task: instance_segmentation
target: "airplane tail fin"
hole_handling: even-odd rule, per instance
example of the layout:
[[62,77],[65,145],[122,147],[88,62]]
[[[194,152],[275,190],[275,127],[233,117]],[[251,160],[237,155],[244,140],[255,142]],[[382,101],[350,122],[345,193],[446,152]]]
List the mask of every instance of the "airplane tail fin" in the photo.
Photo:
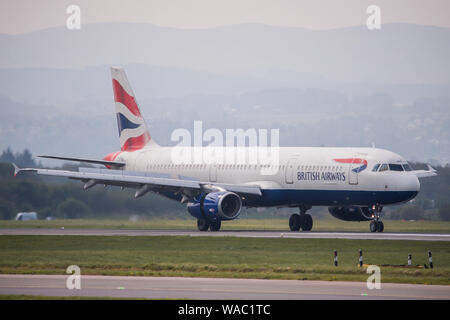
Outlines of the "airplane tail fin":
[[151,138],[146,124],[141,114],[133,91],[123,68],[117,67],[111,67],[111,71],[114,95],[115,104],[121,150],[122,151],[134,151],[146,147],[159,146]]

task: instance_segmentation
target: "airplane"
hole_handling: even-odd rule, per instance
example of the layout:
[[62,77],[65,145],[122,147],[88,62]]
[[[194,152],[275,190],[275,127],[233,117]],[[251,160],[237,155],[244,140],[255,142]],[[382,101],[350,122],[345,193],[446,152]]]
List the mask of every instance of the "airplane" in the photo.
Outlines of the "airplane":
[[[31,171],[41,175],[58,176],[82,181],[86,190],[97,185],[109,185],[136,189],[135,199],[151,192],[187,204],[187,210],[197,221],[198,231],[220,231],[222,221],[238,219],[243,207],[287,207],[298,208],[299,212],[291,215],[289,219],[290,231],[311,231],[313,226],[313,218],[306,212],[314,206],[327,206],[331,215],[344,221],[370,221],[370,232],[383,232],[384,225],[380,218],[383,206],[407,202],[414,198],[420,190],[419,178],[437,176],[436,170],[428,165],[428,170],[413,170],[405,159],[396,153],[379,148],[319,147],[277,147],[278,159],[276,164],[251,163],[247,160],[243,163],[223,162],[195,163],[174,161],[174,147],[164,147],[157,144],[149,132],[124,69],[120,67],[111,67],[111,71],[118,129],[121,150],[107,155],[102,159],[93,159],[43,155],[38,157],[104,165],[106,169],[81,167],[76,171],[30,168],[19,168],[14,164],[14,176],[23,171]],[[225,154],[231,153],[248,155],[253,149],[249,147],[222,147]],[[274,174],[262,173],[269,167],[275,167]],[[194,147],[189,148],[194,154],[199,150]],[[209,150],[219,147],[204,147]]]

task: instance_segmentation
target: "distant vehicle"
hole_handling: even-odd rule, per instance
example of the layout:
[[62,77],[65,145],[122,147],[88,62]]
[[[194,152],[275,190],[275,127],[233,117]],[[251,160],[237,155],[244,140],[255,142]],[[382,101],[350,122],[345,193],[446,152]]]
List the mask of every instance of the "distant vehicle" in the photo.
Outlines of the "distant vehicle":
[[[202,231],[218,231],[221,227],[221,221],[238,219],[242,207],[299,207],[299,213],[292,214],[289,220],[289,228],[293,231],[311,231],[313,224],[312,216],[306,213],[312,206],[327,206],[334,217],[347,221],[371,221],[370,232],[381,232],[385,229],[380,217],[383,206],[406,202],[414,198],[420,190],[419,178],[435,176],[436,172],[430,165],[427,170],[413,170],[404,158],[391,151],[375,148],[282,147],[273,149],[279,155],[277,163],[268,164],[263,161],[250,161],[254,148],[244,147],[207,147],[206,154],[226,155],[226,162],[220,162],[221,159],[201,163],[193,162],[191,156],[183,163],[174,160],[174,147],[161,147],[152,139],[138,106],[131,86],[123,69],[114,66],[111,70],[121,150],[107,155],[103,160],[54,156],[39,156],[45,158],[76,161],[105,165],[108,169],[79,168],[79,172],[36,168],[19,168],[14,163],[15,175],[21,171],[32,171],[38,174],[63,177],[83,181],[85,190],[97,185],[109,185],[136,189],[135,198],[140,197],[150,191],[186,204],[188,212],[197,219],[198,229]],[[184,149],[187,155],[201,155],[195,146]],[[245,157],[244,163],[235,162],[237,155]],[[273,174],[268,175],[265,171],[274,169]]]
[[36,212],[21,212],[17,214],[15,218],[16,221],[23,221],[32,220],[36,220],[38,219],[37,214]]

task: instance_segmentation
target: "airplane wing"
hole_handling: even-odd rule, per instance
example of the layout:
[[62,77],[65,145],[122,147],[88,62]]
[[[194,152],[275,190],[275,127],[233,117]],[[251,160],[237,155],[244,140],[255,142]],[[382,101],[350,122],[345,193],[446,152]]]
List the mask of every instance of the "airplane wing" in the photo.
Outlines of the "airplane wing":
[[81,158],[65,157],[55,156],[43,155],[39,155],[36,157],[51,159],[65,160],[72,161],[82,162],[95,164],[108,165],[116,167],[121,167],[125,166],[125,163],[123,162],[112,161],[102,160],[93,159]]
[[411,171],[416,174],[418,178],[423,178],[428,177],[437,176],[437,171],[428,164],[427,163],[428,170],[417,170]]
[[51,169],[29,168],[20,168],[12,162],[15,177],[19,172],[26,171],[34,172],[40,175],[57,176],[83,181],[85,190],[98,184],[128,187],[137,189],[135,196],[137,198],[149,191],[163,191],[178,192],[185,196],[192,196],[204,191],[210,192],[213,190],[224,190],[234,192],[238,194],[248,194],[262,196],[261,190],[258,185],[243,185],[216,183],[170,178],[157,174],[106,169],[88,168],[79,168],[79,171],[57,170]]

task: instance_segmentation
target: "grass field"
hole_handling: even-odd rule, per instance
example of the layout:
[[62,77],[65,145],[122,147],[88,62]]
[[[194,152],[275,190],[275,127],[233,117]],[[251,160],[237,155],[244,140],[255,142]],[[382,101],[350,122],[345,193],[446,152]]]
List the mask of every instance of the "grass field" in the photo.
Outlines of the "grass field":
[[[172,229],[197,230],[195,219],[152,219],[140,221],[98,219],[94,220],[86,220],[76,219],[74,220],[60,220],[46,221],[42,220],[30,221],[18,221],[4,220],[0,221],[0,228],[97,228],[120,229]],[[450,233],[450,222],[438,221],[410,221],[384,220],[385,232],[400,232],[441,233]],[[222,230],[271,230],[288,231],[288,217],[284,218],[264,219],[242,219],[231,221],[226,221],[222,223]],[[313,231],[334,231],[365,232],[369,232],[369,222],[348,222],[335,219],[326,219],[322,220],[316,219],[314,222]]]
[[[382,282],[437,284],[450,285],[450,247],[448,242],[393,241],[387,240],[287,239],[267,239],[224,237],[191,237],[179,236],[175,237],[77,236],[0,236],[0,273],[55,274],[64,274],[67,267],[74,264],[80,266],[82,274],[112,275],[214,277],[282,279],[334,280],[367,281],[366,269],[357,267],[359,249],[363,250],[365,264],[373,264],[381,266]],[[413,255],[413,264],[424,265],[427,261],[427,250],[433,251],[434,269],[420,269],[400,267],[382,267],[383,264],[399,265],[406,264],[408,252]],[[333,267],[333,249],[339,250],[339,267]]]

